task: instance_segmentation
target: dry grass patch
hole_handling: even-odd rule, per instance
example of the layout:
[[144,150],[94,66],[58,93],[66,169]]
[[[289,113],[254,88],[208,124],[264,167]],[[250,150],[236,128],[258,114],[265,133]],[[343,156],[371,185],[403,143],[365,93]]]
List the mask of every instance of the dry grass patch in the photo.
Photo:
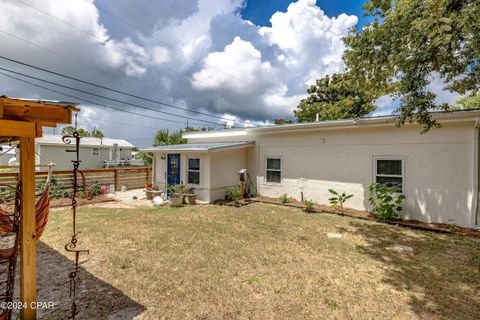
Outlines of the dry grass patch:
[[[181,208],[111,209],[80,208],[78,217],[81,245],[92,249],[88,261],[84,263],[80,286],[80,319],[162,319],[433,319],[477,319],[480,308],[480,274],[472,257],[480,255],[479,245],[463,237],[417,231],[350,218],[324,214],[307,214],[297,209],[258,204],[241,207],[193,206]],[[43,301],[58,300],[58,309],[43,314],[50,319],[64,318],[68,303],[67,259],[63,247],[69,238],[70,216],[68,211],[53,212],[39,252],[39,299]],[[395,243],[414,247],[414,253],[402,253],[385,249]],[[343,239],[327,239],[328,232],[342,233]]]

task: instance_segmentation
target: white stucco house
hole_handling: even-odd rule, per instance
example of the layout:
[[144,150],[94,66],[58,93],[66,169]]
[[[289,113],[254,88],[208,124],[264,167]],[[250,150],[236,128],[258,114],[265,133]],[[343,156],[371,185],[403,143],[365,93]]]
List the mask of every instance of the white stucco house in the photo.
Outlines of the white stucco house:
[[182,183],[194,187],[200,200],[209,202],[225,197],[226,188],[239,183],[238,171],[243,168],[247,169],[260,195],[275,197],[285,193],[299,200],[302,195],[319,203],[328,204],[329,188],[353,194],[345,206],[360,209],[371,209],[368,200],[368,186],[374,182],[396,185],[405,196],[403,217],[427,222],[454,223],[462,226],[478,228],[480,224],[479,203],[479,142],[480,110],[433,114],[443,127],[421,134],[421,126],[410,124],[397,128],[390,116],[261,127],[186,133],[187,144],[147,148],[143,150],[153,153],[153,182],[160,185],[167,183]]
[[[132,150],[135,146],[125,140],[121,139],[101,138],[85,137],[80,140],[80,157],[82,161],[81,166],[82,169],[101,169],[108,165],[113,166],[116,164],[121,166],[128,165],[132,159]],[[36,139],[35,144],[36,151],[38,154],[36,157],[37,164],[46,163],[47,160],[56,164],[56,170],[72,170],[72,165],[71,161],[75,157],[74,153],[66,152],[67,149],[72,149],[72,146],[64,143],[61,135],[50,135],[46,134],[41,138]]]

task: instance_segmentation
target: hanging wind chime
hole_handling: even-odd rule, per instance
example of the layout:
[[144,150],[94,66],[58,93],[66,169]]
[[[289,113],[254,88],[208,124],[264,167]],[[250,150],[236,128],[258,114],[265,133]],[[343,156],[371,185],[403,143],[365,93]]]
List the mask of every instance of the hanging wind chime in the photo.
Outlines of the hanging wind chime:
[[[81,138],[77,129],[77,114],[75,114],[75,130],[72,135],[64,135],[61,140],[66,144],[75,144],[75,149],[68,149],[67,152],[74,152],[76,157],[72,160],[73,166],[73,190],[70,197],[71,198],[72,218],[72,235],[69,243],[65,244],[65,249],[67,252],[71,252],[75,254],[75,266],[73,271],[69,272],[70,288],[70,297],[72,302],[69,319],[74,319],[79,312],[76,302],[76,286],[77,288],[76,278],[79,271],[79,262],[80,254],[83,253],[89,254],[89,249],[77,249],[77,236],[78,234],[76,228],[76,211],[77,203],[76,198],[79,190],[81,187],[87,196],[86,187],[85,176],[79,168],[81,162],[79,156],[80,140]],[[79,173],[82,179],[82,185],[78,186],[78,177]]]

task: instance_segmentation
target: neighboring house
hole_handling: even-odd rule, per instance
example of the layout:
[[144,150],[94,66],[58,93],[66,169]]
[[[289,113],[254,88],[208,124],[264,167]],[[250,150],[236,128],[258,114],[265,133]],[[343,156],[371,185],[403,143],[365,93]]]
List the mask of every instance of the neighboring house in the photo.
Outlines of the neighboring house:
[[[100,169],[109,166],[126,166],[132,164],[132,149],[135,147],[127,141],[122,139],[83,137],[80,141],[80,151],[81,169]],[[36,151],[40,156],[37,155],[37,164],[45,164],[47,160],[56,164],[55,170],[72,170],[72,161],[75,157],[74,153],[66,152],[67,149],[72,149],[72,145],[66,144],[62,141],[62,135],[44,135],[42,138],[36,139]]]
[[0,166],[5,166],[11,164],[11,162],[16,160],[16,147],[14,147],[7,145],[0,145]]
[[480,110],[446,113],[438,113],[433,116],[443,126],[420,135],[421,126],[410,124],[400,127],[395,126],[390,116],[261,127],[216,131],[184,133],[188,143],[183,145],[156,147],[143,149],[154,154],[154,169],[153,182],[160,185],[167,183],[183,183],[196,188],[199,199],[210,202],[225,197],[226,188],[239,183],[238,171],[246,167],[260,195],[275,197],[285,193],[298,199],[311,199],[319,203],[328,204],[329,188],[355,195],[345,205],[357,209],[371,209],[368,199],[368,186],[375,181],[397,186],[407,198],[404,202],[403,217],[429,222],[454,223],[461,226],[478,227],[480,223],[478,198],[479,194],[479,142]]

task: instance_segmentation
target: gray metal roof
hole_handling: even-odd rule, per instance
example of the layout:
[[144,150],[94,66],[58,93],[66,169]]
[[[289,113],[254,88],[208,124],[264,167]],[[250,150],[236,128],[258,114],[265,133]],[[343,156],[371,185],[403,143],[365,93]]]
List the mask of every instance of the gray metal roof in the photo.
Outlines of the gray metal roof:
[[205,143],[189,143],[185,144],[171,145],[152,147],[148,147],[141,150],[147,152],[161,152],[165,151],[180,152],[190,151],[203,152],[222,149],[231,149],[250,146],[254,144],[254,142],[244,141],[238,142],[227,142]]

